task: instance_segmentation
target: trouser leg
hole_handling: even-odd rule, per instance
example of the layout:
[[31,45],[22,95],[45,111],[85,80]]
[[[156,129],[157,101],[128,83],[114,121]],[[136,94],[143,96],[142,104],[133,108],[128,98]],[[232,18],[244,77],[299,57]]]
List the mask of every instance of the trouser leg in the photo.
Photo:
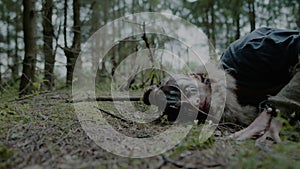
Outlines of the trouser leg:
[[278,108],[279,109],[283,116],[290,118],[293,114],[294,115],[296,119],[300,120],[300,62],[296,68],[296,71],[293,77],[290,81],[276,96],[272,96],[267,99],[272,102],[273,102],[277,109]]
[[[295,72],[293,77],[287,85],[280,90],[280,91],[276,96],[272,96],[267,99],[272,102],[273,102],[274,106],[280,110],[283,116],[295,119],[300,120],[300,70],[299,72],[300,62],[295,68]],[[264,142],[268,137],[272,137],[275,142],[280,142],[279,134],[282,124],[278,119],[272,117],[270,113],[267,113],[267,110],[264,110],[248,127],[244,129],[233,134],[231,137],[235,138],[238,140],[243,140],[249,138],[262,132],[264,132],[263,136],[256,141],[260,142]]]

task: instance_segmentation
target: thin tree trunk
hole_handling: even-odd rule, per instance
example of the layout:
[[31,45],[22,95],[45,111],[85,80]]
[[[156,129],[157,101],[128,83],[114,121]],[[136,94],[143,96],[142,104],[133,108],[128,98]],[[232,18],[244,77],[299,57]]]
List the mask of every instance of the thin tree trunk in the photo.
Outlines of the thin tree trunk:
[[[114,47],[110,50],[112,50],[112,55],[111,59],[112,67],[111,76],[114,76],[114,74],[118,64],[118,58],[117,54],[118,56],[117,50],[119,49],[116,47]],[[112,33],[113,31],[112,39],[113,41],[115,40],[116,30],[116,26],[114,22],[112,25]],[[115,18],[116,18],[116,13],[115,9],[112,13],[112,17]],[[111,5],[110,2],[109,5]]]
[[[12,58],[12,62],[10,66],[9,64],[9,68],[11,69],[11,76],[13,81],[16,81],[19,77],[19,66],[18,49],[18,35],[19,29],[18,20],[16,17],[15,22],[17,24],[13,25],[15,26],[15,35],[13,36],[15,44],[14,45],[14,54],[12,54],[13,49],[10,48],[10,41],[11,37],[10,34],[11,34],[9,29],[7,29],[7,45],[8,43],[7,52],[8,58]],[[9,20],[6,21],[9,23]],[[9,18],[8,16],[7,20]]]
[[210,3],[211,21],[211,25],[210,23],[211,27],[211,39],[213,47],[216,47],[216,36],[215,25],[216,27],[215,20],[215,12],[214,5],[215,5],[213,1]]
[[0,92],[2,89],[2,74],[1,70],[2,64],[0,62]]
[[43,49],[45,58],[44,71],[44,85],[47,91],[48,90],[53,90],[54,88],[54,71],[55,57],[53,54],[53,27],[52,22],[53,0],[46,0],[45,4],[43,4],[43,33],[44,47]]
[[14,37],[15,45],[15,49],[14,49],[15,51],[13,57],[12,73],[12,78],[15,82],[19,77],[19,58],[18,49],[19,51],[18,46],[18,35],[20,28],[18,24],[18,20],[16,17],[15,33]]
[[[20,75],[20,63],[21,65],[20,59],[21,61],[19,54],[19,45],[15,45],[15,51],[13,57],[13,65],[12,72],[14,82],[20,78],[19,73]],[[15,31],[14,38],[15,44],[19,44],[20,43],[19,40],[18,33],[22,31],[22,17],[19,17],[22,15],[22,11],[21,8],[17,8],[16,15],[17,13],[17,17],[15,17]],[[22,3],[17,3],[20,4]]]
[[235,19],[236,25],[236,33],[235,38],[237,41],[240,37],[240,15],[238,12]]
[[64,22],[63,27],[64,41],[64,46],[67,47],[68,47],[67,40],[67,14],[68,10],[67,12],[68,4],[67,3],[68,1],[69,0],[64,0]]
[[243,2],[239,0],[236,0],[235,3],[236,10],[233,11],[233,19],[235,22],[236,29],[235,40],[239,39],[240,37],[240,9],[242,8],[242,4]]
[[209,40],[210,40],[211,37],[210,30],[209,15],[209,10],[208,6],[205,10],[205,15],[204,22],[206,30],[206,33]]
[[298,28],[300,28],[300,0],[297,0],[298,4],[298,15],[295,17],[297,18],[296,23]]
[[216,43],[215,34],[215,18],[214,7],[214,2],[208,2],[208,3],[206,7],[205,14],[205,22],[207,35],[209,42],[208,40],[209,50],[209,55],[211,60],[216,61],[216,55],[214,49]]
[[77,57],[80,51],[81,45],[81,30],[80,13],[80,1],[78,0],[73,0],[73,11],[74,17],[73,15],[74,24],[73,28],[74,36],[72,47],[73,48],[78,52],[75,53]]
[[[8,60],[10,60],[12,56],[11,55],[11,48],[10,43],[11,35],[10,35],[11,33],[9,28],[10,26],[10,17],[8,14],[6,17],[7,26],[6,29],[7,34],[6,39],[7,48],[6,46],[6,52]],[[13,63],[9,64],[11,63],[8,63],[9,68],[12,69],[12,66],[10,66],[14,64]]]
[[[99,29],[101,25],[100,22],[100,7],[98,3],[96,1],[92,9],[92,19],[91,19],[93,24],[92,24],[91,28],[90,33],[93,34]],[[100,40],[101,39],[97,38],[96,39],[93,43],[92,52],[92,56],[96,56],[98,53],[98,52],[100,45]],[[92,57],[93,61],[92,62],[92,70],[95,71],[98,69],[99,60],[98,62],[97,57]]]
[[[71,78],[69,74],[70,74],[69,72],[74,70],[69,70],[73,67],[72,66],[70,63],[70,57],[71,59],[73,54],[70,48],[68,47],[67,38],[67,25],[68,17],[67,19],[68,9],[67,11],[68,7],[68,0],[64,0],[64,23],[63,28],[64,26],[63,30],[64,36],[64,48],[63,48],[65,55],[67,59],[66,67],[67,71],[66,84],[66,86],[69,86],[72,82],[72,78]],[[69,79],[70,77],[71,79]]]
[[[97,73],[97,82],[103,82],[104,80],[108,75],[105,64],[106,60],[103,55],[102,57],[101,55],[101,62],[97,61],[98,62],[100,62],[96,64],[100,64],[99,67],[99,71]],[[103,17],[102,16],[103,25],[105,25],[108,21],[108,8],[107,1],[103,1],[103,3],[101,3],[101,8],[104,10],[101,10],[101,14]],[[105,40],[108,33],[106,33],[98,40],[102,40],[100,41],[99,42],[99,46],[100,50],[104,51],[106,46],[106,42]],[[101,21],[100,24],[101,25],[102,25]]]
[[[2,89],[2,71],[1,73],[2,62],[0,62],[0,93]],[[5,15],[4,5],[2,5],[0,11],[1,9],[1,13],[0,17],[3,18]],[[2,36],[1,34],[0,41],[0,42],[4,42],[5,41]],[[5,52],[0,49],[0,53],[2,54],[2,52]]]
[[80,11],[80,5],[79,0],[73,0],[73,23],[74,21],[73,30],[74,35],[73,40],[73,42],[71,47],[70,49],[67,45],[66,35],[67,11],[67,0],[65,0],[65,18],[64,27],[65,25],[64,31],[65,43],[64,52],[67,59],[67,66],[66,64],[67,69],[66,86],[68,87],[72,85],[73,75],[76,61],[80,52],[81,44],[81,34]]
[[[73,0],[73,15],[74,13],[73,20],[74,24],[73,28],[74,36],[72,46],[73,54],[72,63],[71,61],[73,71],[69,72],[69,78],[68,85],[70,85],[72,81],[73,79],[73,74],[75,66],[76,61],[80,63],[78,64],[81,65],[81,60],[77,60],[78,57],[81,50],[81,29],[80,12],[80,0]],[[72,80],[70,80],[71,78]]]
[[225,23],[226,29],[225,28],[226,32],[226,46],[228,46],[231,42],[231,40],[229,39],[231,39],[229,34],[230,30],[229,32],[230,27],[229,29],[230,25],[227,20],[227,17]]
[[254,29],[255,31],[255,25],[256,21],[255,20],[255,0],[248,0],[248,4],[249,16],[251,31],[251,33]]
[[36,31],[36,21],[35,4],[35,0],[23,0],[23,8],[24,6],[23,15],[23,26],[24,36],[25,54],[23,62],[23,67],[20,86],[19,90],[20,92],[20,96],[24,95],[29,94],[36,89],[33,84],[34,80],[36,64],[36,41],[35,37]]
[[215,25],[216,27],[215,20],[215,8],[214,10],[215,3],[216,2],[212,1],[209,3],[210,9],[211,21],[210,25],[211,33],[211,39],[210,39],[212,44],[210,44],[211,48],[210,46],[210,57],[212,61],[217,61],[217,56],[215,51],[216,45],[216,34]]

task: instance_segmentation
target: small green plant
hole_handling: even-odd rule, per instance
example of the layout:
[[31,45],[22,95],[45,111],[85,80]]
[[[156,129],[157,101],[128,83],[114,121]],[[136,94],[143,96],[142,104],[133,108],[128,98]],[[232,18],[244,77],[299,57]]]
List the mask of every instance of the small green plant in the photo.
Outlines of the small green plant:
[[282,122],[283,126],[281,130],[281,136],[283,139],[284,140],[289,140],[299,142],[300,140],[300,131],[299,133],[300,122],[299,120],[295,120],[295,116],[296,114],[295,112],[291,114],[289,118],[286,118],[284,117],[280,114],[276,117],[278,120]]
[[12,157],[13,156],[13,152],[9,149],[0,143],[0,169],[4,169],[9,167],[9,164],[8,159]]
[[199,136],[201,129],[201,125],[194,125],[194,126],[189,133],[185,139],[180,143],[178,145],[175,149],[170,156],[171,157],[175,157],[182,153],[184,151],[188,150],[203,149],[210,148],[215,142],[215,137],[213,136],[209,137],[205,142],[201,143],[199,140]]

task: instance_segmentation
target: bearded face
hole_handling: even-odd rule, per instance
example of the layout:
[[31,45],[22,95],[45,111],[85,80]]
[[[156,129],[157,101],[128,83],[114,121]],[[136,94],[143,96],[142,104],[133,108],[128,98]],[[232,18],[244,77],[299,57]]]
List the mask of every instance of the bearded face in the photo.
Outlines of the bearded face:
[[149,105],[153,105],[157,106],[159,111],[164,115],[167,115],[167,119],[170,121],[175,121],[179,117],[181,118],[178,120],[195,120],[196,118],[200,121],[205,120],[205,114],[207,114],[209,110],[211,97],[211,89],[209,80],[206,75],[202,74],[180,74],[164,79],[158,86],[153,86],[147,89],[144,94],[143,100],[145,104]]

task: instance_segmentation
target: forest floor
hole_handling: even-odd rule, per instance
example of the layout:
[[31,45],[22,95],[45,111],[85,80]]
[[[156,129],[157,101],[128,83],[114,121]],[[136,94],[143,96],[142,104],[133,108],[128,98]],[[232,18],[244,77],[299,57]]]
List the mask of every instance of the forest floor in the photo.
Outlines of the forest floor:
[[[202,144],[197,142],[201,126],[195,124],[187,137],[176,146],[170,150],[162,154],[153,157],[145,158],[130,158],[117,156],[103,149],[99,146],[90,138],[82,127],[74,110],[73,103],[67,103],[66,100],[70,99],[70,92],[66,91],[38,94],[19,100],[12,97],[13,93],[2,94],[0,100],[0,169],[59,169],[102,169],[136,168],[138,169],[149,168],[171,169],[176,168],[281,168],[300,168],[300,137],[299,131],[286,129],[281,132],[282,143],[269,145],[268,147],[263,148],[255,144],[255,140],[250,140],[239,142],[232,140],[224,139],[224,136],[233,131],[221,125],[217,129],[212,137]],[[167,126],[151,127],[136,123],[128,123],[112,117],[108,115],[104,115],[107,120],[119,131],[134,137],[138,137],[146,131],[153,134],[163,129]],[[100,107],[110,111],[115,109],[110,102],[99,102]]]

